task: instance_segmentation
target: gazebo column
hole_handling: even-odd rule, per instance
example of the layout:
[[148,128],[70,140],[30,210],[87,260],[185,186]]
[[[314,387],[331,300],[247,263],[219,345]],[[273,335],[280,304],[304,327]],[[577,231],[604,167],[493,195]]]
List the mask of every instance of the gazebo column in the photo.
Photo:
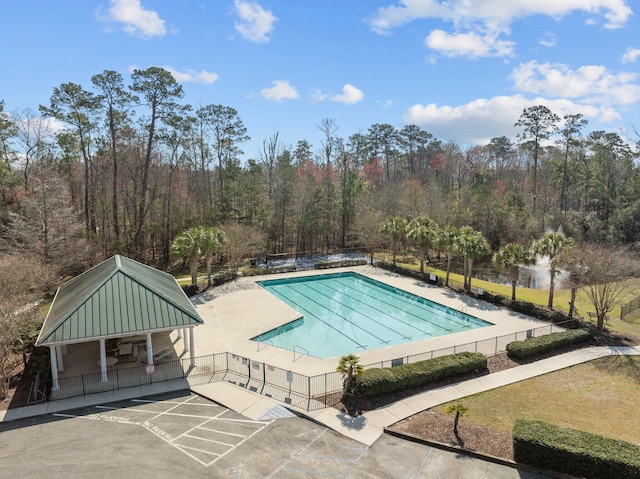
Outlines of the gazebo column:
[[50,357],[52,377],[52,390],[59,390],[58,372],[56,346],[50,346]]
[[103,338],[99,340],[100,348],[100,366],[101,370],[102,382],[107,382],[108,380],[107,371],[106,352],[105,339]]
[[60,372],[64,371],[63,354],[63,347],[62,345],[60,346],[54,347],[56,351],[57,367],[59,372]]
[[195,367],[194,345],[194,328],[192,327],[190,328],[189,329],[189,337],[190,349],[189,347],[190,355],[190,365],[192,368]]
[[[182,328],[181,336],[185,339],[183,339],[184,347],[184,352],[189,351],[187,333],[187,328]],[[192,330],[193,329],[189,329],[190,333]]]
[[152,344],[151,333],[147,333],[146,335],[146,339],[147,359],[147,364],[153,364],[153,353]]

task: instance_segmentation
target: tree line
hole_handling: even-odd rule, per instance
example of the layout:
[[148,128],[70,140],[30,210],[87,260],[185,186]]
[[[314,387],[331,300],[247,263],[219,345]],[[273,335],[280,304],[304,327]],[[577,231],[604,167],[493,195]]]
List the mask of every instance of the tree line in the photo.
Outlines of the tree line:
[[[266,252],[325,251],[375,243],[378,225],[393,217],[429,217],[439,225],[468,226],[482,234],[492,252],[509,243],[527,243],[558,226],[578,241],[620,244],[634,243],[640,229],[640,186],[636,147],[616,132],[594,131],[584,135],[588,122],[580,113],[559,117],[543,105],[525,108],[515,125],[520,131],[516,142],[505,136],[494,138],[486,145],[466,146],[440,140],[414,124],[398,128],[388,124],[373,124],[366,130],[342,137],[335,119],[321,119],[317,126],[323,136],[318,146],[301,139],[293,146],[281,143],[278,132],[262,140],[261,149],[244,161],[242,147],[251,138],[239,114],[233,107],[215,104],[194,106],[183,103],[184,89],[165,69],[155,67],[134,71],[127,80],[117,71],[107,70],[91,77],[89,89],[71,82],[54,87],[49,103],[34,109],[6,112],[0,99],[0,216],[2,251],[26,251],[77,270],[118,252],[166,269],[172,263],[171,246],[177,235],[190,228],[238,224],[261,233]],[[51,118],[65,127],[53,132]]]

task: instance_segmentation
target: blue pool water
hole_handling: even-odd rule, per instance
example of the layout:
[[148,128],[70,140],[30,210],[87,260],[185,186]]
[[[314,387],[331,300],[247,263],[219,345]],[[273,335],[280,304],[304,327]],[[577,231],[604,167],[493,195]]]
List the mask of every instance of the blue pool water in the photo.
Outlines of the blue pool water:
[[297,351],[319,358],[326,358],[405,343],[483,327],[492,324],[461,312],[355,273],[338,273],[332,274],[263,281],[259,282],[261,286],[299,312],[303,317],[251,339],[292,351],[298,345]]

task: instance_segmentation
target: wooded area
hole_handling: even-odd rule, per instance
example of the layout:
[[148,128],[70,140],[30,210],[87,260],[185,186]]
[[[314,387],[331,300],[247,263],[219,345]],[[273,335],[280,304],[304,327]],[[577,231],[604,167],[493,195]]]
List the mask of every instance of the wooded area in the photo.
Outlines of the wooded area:
[[[195,107],[180,102],[184,90],[167,70],[155,67],[133,71],[127,83],[119,72],[105,71],[90,78],[90,89],[71,82],[53,88],[50,104],[7,113],[0,102],[0,197],[1,253],[22,251],[59,266],[61,274],[74,274],[117,252],[166,269],[171,264],[171,245],[177,234],[191,227],[238,223],[256,228],[265,236],[264,252],[321,251],[380,243],[379,224],[392,217],[428,217],[443,228],[469,226],[483,234],[494,252],[507,243],[529,244],[548,230],[562,226],[564,233],[578,241],[619,244],[634,243],[640,231],[640,186],[637,142],[612,131],[587,131],[587,121],[580,113],[560,118],[543,105],[525,109],[515,125],[520,132],[516,143],[505,136],[492,139],[489,144],[468,147],[440,140],[414,124],[399,129],[389,124],[372,124],[367,131],[343,136],[335,119],[321,119],[317,125],[324,139],[316,146],[301,138],[296,145],[283,145],[277,132],[262,141],[262,149],[247,160],[241,148],[250,138],[239,113],[233,107],[213,104]],[[52,131],[50,118],[65,126],[65,130]]]

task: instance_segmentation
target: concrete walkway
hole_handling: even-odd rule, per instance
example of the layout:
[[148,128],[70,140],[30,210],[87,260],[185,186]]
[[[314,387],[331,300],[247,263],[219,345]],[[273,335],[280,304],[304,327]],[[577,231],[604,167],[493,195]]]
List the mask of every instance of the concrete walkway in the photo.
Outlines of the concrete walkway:
[[[326,408],[313,411],[299,410],[293,406],[289,408],[348,437],[370,446],[384,433],[384,428],[424,410],[471,395],[538,376],[603,357],[614,355],[640,355],[640,346],[634,347],[592,347],[574,351],[480,377],[427,391],[396,402],[354,418],[333,408]],[[269,410],[280,403],[274,400],[226,383],[213,383],[191,387],[193,391],[255,420],[262,416]]]
[[176,390],[190,389],[194,392],[214,401],[247,417],[256,420],[274,416],[287,417],[282,412],[285,407],[366,445],[371,445],[384,433],[384,428],[424,410],[471,395],[538,376],[603,357],[614,355],[640,355],[640,346],[632,347],[590,347],[551,357],[524,365],[427,391],[396,402],[354,418],[331,408],[308,411],[285,405],[280,402],[228,383],[191,384],[185,379],[163,382],[137,387],[67,399],[0,412],[0,422],[42,415],[80,407],[100,404]]

